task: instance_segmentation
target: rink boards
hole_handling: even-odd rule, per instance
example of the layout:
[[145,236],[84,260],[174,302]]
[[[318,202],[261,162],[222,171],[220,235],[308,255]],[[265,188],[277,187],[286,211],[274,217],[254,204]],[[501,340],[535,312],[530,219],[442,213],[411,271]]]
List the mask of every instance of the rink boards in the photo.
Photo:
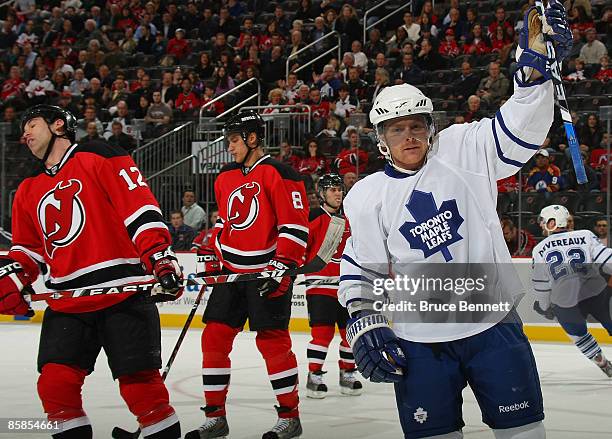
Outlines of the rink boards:
[[[527,294],[520,303],[518,310],[524,323],[524,329],[530,340],[539,341],[550,341],[569,342],[569,339],[558,324],[547,320],[533,311],[534,298],[532,294]],[[198,292],[195,287],[188,287],[182,297],[176,301],[159,304],[160,317],[162,326],[167,327],[182,327],[192,307]],[[291,331],[304,332],[309,331],[305,287],[301,285],[294,286],[293,297],[292,316],[290,326]],[[531,288],[531,258],[513,259],[523,284],[529,292]],[[191,253],[179,253],[178,257],[186,276],[193,276],[195,272],[195,255]],[[591,325],[593,334],[602,343],[612,343],[612,339],[600,325]],[[24,322],[40,323],[42,316],[42,311],[47,305],[43,302],[36,302],[33,306],[37,314],[32,318],[24,320]],[[201,315],[206,303],[205,299],[198,309],[198,313],[191,326],[197,328],[203,327]],[[45,292],[43,282],[39,279],[34,286],[37,292]],[[14,321],[13,316],[0,316],[0,321]]]

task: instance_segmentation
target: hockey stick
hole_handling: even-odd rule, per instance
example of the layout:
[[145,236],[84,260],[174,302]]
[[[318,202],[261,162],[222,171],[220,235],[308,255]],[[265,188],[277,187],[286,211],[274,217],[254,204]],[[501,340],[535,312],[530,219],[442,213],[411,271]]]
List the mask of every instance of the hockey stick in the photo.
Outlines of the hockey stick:
[[546,43],[547,51],[547,55],[551,63],[551,71],[553,78],[554,88],[564,127],[578,184],[584,184],[588,182],[575,131],[573,124],[562,81],[560,67],[556,57],[553,43],[544,31],[545,28],[550,26],[546,23],[544,6],[542,0],[536,0],[535,5],[542,21],[542,30]]
[[[206,285],[213,286],[217,284],[261,280],[278,277],[295,276],[319,271],[323,269],[336,251],[341,240],[344,229],[345,219],[338,217],[332,217],[323,242],[316,256],[303,266],[293,269],[264,271],[252,273],[237,273],[208,276],[198,276],[183,280],[182,286],[201,286]],[[112,294],[117,294],[141,292],[148,292],[155,293],[160,288],[159,283],[153,282],[110,287],[89,288],[51,292],[29,294],[30,301],[36,301],[52,299],[73,298]]]
[[[271,277],[292,276],[300,274],[305,274],[320,271],[325,267],[335,253],[341,241],[345,225],[345,219],[338,217],[332,217],[323,242],[316,256],[311,261],[299,268],[292,270],[277,270],[269,272],[247,273],[257,275],[264,273],[281,273],[274,275],[251,278],[241,277],[235,278],[233,282],[263,279],[267,279]],[[179,349],[198,308],[206,287],[202,287],[199,292],[168,361],[162,373],[162,380],[164,382],[177,355]],[[141,433],[140,427],[136,432],[130,432],[119,427],[114,427],[112,431],[112,437],[115,439],[137,439]],[[204,280],[208,278],[216,278],[221,276],[198,277],[198,280]],[[214,285],[214,283],[209,283],[205,282],[200,285]]]

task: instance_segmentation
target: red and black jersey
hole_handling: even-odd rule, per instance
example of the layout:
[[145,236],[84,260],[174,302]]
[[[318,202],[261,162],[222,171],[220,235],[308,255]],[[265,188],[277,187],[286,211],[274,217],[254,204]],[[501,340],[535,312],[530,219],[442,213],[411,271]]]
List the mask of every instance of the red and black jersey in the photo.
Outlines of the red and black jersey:
[[[105,286],[115,286],[152,280],[152,276],[145,271],[141,258],[153,249],[171,244],[171,239],[157,202],[132,159],[125,150],[97,141],[84,144],[73,144],[58,164],[49,170],[42,169],[21,183],[14,198],[12,220],[13,242],[9,256],[23,265],[24,269],[33,282],[41,273],[49,290],[61,290]],[[49,300],[50,308],[64,312],[87,312],[111,306],[125,299],[128,295],[107,295],[103,296]]]
[[[330,285],[315,285],[306,287],[306,292],[308,295],[317,294],[337,297],[339,285],[338,277],[340,276],[340,263],[346,242],[350,234],[350,227],[347,219],[343,216],[346,221],[342,239],[335,254],[325,268],[318,272],[305,275],[306,280],[320,280],[324,281],[329,280]],[[323,241],[331,220],[332,215],[324,209],[320,207],[310,212],[309,225],[310,230],[308,242],[307,255],[306,260],[309,261],[315,257]]]
[[219,218],[216,222],[210,246],[214,245],[217,255],[225,267],[234,272],[252,272],[264,269],[270,260],[275,257],[294,262],[297,266],[302,264],[308,241],[308,203],[303,182],[295,170],[265,155],[249,168],[244,168],[239,164],[234,163],[224,166],[215,182],[216,201],[219,207]]

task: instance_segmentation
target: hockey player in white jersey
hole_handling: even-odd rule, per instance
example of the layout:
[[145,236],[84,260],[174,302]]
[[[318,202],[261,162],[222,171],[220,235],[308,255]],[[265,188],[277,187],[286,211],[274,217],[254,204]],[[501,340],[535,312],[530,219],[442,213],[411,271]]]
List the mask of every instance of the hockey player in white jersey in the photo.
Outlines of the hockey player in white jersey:
[[[346,215],[352,226],[352,236],[347,242],[341,263],[340,302],[347,307],[351,317],[347,333],[359,371],[372,382],[393,382],[401,425],[406,438],[462,438],[462,391],[469,382],[481,409],[483,421],[492,428],[497,439],[539,439],[545,437],[542,394],[533,354],[513,305],[525,292],[517,276],[504,273],[512,265],[496,212],[497,180],[514,175],[535,154],[546,137],[553,120],[553,86],[542,35],[541,21],[533,8],[527,11],[518,52],[514,94],[492,118],[469,124],[454,125],[437,133],[432,120],[433,102],[415,87],[405,84],[385,88],[377,97],[370,112],[370,119],[376,130],[380,150],[387,160],[385,170],[369,176],[355,184],[345,200]],[[389,301],[378,295],[381,280],[393,280],[399,272],[416,278],[431,267],[462,267],[467,270],[488,263],[501,269],[489,290],[501,292],[500,310],[484,321],[446,321],[442,323],[415,323],[406,321],[420,314],[395,308],[391,321],[379,311]],[[559,61],[566,56],[571,45],[571,35],[563,6],[555,1],[545,12]],[[389,300],[399,297],[396,290]]]
[[540,242],[533,250],[533,287],[536,298],[533,309],[551,320],[555,317],[578,348],[587,358],[595,363],[607,376],[612,377],[612,363],[606,358],[594,337],[588,332],[586,319],[589,314],[600,322],[610,335],[612,335],[612,322],[609,303],[611,295],[610,287],[602,275],[612,275],[612,250],[601,243],[594,233],[588,230],[569,231],[566,226],[570,213],[564,206],[553,205],[543,208],[539,216],[539,223],[547,238]]

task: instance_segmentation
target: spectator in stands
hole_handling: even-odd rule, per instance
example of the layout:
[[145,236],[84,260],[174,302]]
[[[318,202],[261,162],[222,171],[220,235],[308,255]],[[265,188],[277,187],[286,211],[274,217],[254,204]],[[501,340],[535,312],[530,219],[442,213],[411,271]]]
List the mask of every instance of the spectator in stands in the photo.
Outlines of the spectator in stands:
[[291,21],[286,16],[283,8],[280,3],[275,6],[274,13],[274,19],[277,23],[277,28],[279,33],[285,37],[289,36],[290,29],[292,28]]
[[490,38],[491,42],[491,51],[494,52],[500,53],[504,50],[506,50],[507,46],[513,44],[513,39],[510,39],[507,32],[512,32],[512,36],[514,36],[514,32],[513,28],[504,29],[502,26],[498,26],[493,33]]
[[423,84],[424,80],[424,74],[420,67],[414,63],[414,57],[412,53],[408,53],[403,55],[402,60],[402,66],[396,71],[395,76],[395,84],[399,84],[406,83],[413,85]]
[[609,55],[605,55],[600,58],[600,66],[598,72],[594,76],[594,78],[603,82],[606,82],[612,79],[612,69],[609,65]]
[[79,68],[75,72],[74,79],[70,83],[69,87],[69,91],[75,96],[82,96],[90,87],[90,81],[86,78],[83,70]]
[[170,223],[168,227],[172,240],[172,249],[175,251],[187,251],[191,250],[193,240],[196,236],[196,231],[191,227],[185,224],[183,214],[180,210],[170,212]]
[[370,68],[364,79],[370,84],[374,82],[375,78],[376,70],[379,68],[386,70],[388,75],[390,78],[394,77],[393,73],[393,69],[389,68],[388,61],[384,53],[378,53],[374,60],[373,68]]
[[218,24],[219,32],[223,32],[225,36],[232,36],[238,38],[240,34],[240,24],[235,18],[231,16],[228,8],[222,6],[219,10],[219,15]]
[[188,33],[189,32],[198,28],[200,21],[200,13],[198,10],[198,6],[193,2],[187,2],[187,9],[184,14],[183,19],[184,26]]
[[489,76],[482,79],[478,88],[477,95],[491,107],[497,107],[500,105],[501,101],[507,94],[509,89],[510,83],[508,79],[501,71],[501,65],[497,62],[491,62],[489,65]]
[[265,115],[275,114],[279,114],[282,110],[277,106],[283,105],[283,90],[279,88],[275,88],[270,90],[268,94],[268,100],[269,102],[265,109],[261,112],[262,118],[265,120],[273,120],[273,118]]
[[150,104],[149,96],[145,94],[146,95],[141,95],[138,99],[133,115],[134,119],[145,119],[146,115],[147,115]]
[[[215,92],[216,84],[211,81],[205,83],[204,93],[200,100],[200,111],[204,105],[214,100],[215,96]],[[202,115],[207,117],[211,117],[216,116],[224,112],[224,107],[223,100],[218,100],[213,103],[209,105],[202,111]]]
[[22,46],[27,43],[31,44],[33,46],[37,46],[39,41],[39,37],[34,31],[34,20],[28,20],[22,28],[16,41],[18,45]]
[[451,27],[445,31],[445,39],[440,44],[438,50],[441,55],[449,57],[454,57],[460,54],[459,48],[455,39],[455,32]]
[[219,215],[219,208],[215,205],[210,208],[210,215],[207,224],[203,227],[198,235],[193,239],[191,250],[199,250],[202,246],[206,246],[210,241],[210,239]]
[[379,53],[386,54],[387,50],[385,43],[381,39],[381,35],[380,30],[376,28],[372,28],[369,33],[369,40],[366,44],[362,52],[365,53],[366,57],[371,59],[375,58]]
[[491,48],[489,40],[487,36],[483,35],[482,28],[480,24],[475,24],[473,27],[471,32],[463,46],[463,53],[469,55],[482,55],[490,52]]
[[401,27],[405,30],[408,38],[414,43],[420,39],[420,32],[421,28],[420,24],[416,23],[411,12],[404,12],[403,19],[404,23]]
[[471,95],[467,101],[467,111],[463,113],[464,121],[468,123],[481,120],[483,118],[487,116],[481,109],[481,99],[476,95]]
[[54,90],[53,84],[49,79],[47,75],[47,68],[44,66],[38,66],[36,72],[36,78],[31,80],[26,87],[25,91],[29,100],[29,104],[32,105],[43,104],[48,103],[48,97]]
[[213,15],[212,7],[207,7],[205,6],[202,13],[202,18],[198,26],[198,34],[199,38],[203,41],[208,41],[212,40],[215,35],[219,32],[218,18]]
[[497,181],[497,188],[499,193],[513,193],[518,192],[519,186],[517,181],[516,175],[511,176]]
[[587,79],[587,74],[585,68],[585,61],[581,58],[577,58],[574,63],[574,67],[573,71],[563,78],[564,80],[571,81],[579,81]]
[[601,218],[596,221],[593,231],[599,240],[604,246],[608,247],[608,222],[606,218]]
[[304,175],[316,175],[321,176],[325,174],[329,171],[329,166],[328,161],[324,154],[319,149],[318,143],[315,139],[311,139],[306,142],[304,149],[304,156],[298,166],[298,171]]
[[350,114],[358,110],[360,106],[360,102],[355,96],[350,94],[350,90],[347,84],[343,83],[340,87],[338,91],[338,97],[333,106],[333,111],[335,115],[336,115],[344,120],[348,118]]
[[492,39],[494,35],[495,36],[497,28],[500,27],[504,30],[504,34],[507,28],[512,29],[514,27],[510,19],[506,16],[505,9],[502,5],[498,5],[495,10],[495,19],[489,25],[487,31],[488,36]]
[[76,63],[74,66],[75,69],[82,69],[86,78],[90,80],[94,76],[96,72],[96,68],[93,63],[89,62],[88,53],[85,49],[78,52],[78,58]]
[[294,19],[298,19],[304,21],[310,21],[315,20],[321,15],[322,11],[320,7],[316,1],[314,4],[312,0],[301,0],[298,8],[295,15],[294,14]]
[[333,162],[333,168],[337,170],[339,175],[343,175],[349,172],[354,172],[358,175],[364,173],[367,167],[368,161],[368,155],[364,148],[360,148],[360,139],[359,134],[356,129],[351,129],[348,134],[349,145],[341,150],[336,158]]
[[191,48],[188,40],[185,39],[185,35],[186,31],[182,28],[176,29],[174,38],[170,39],[168,42],[166,50],[167,54],[173,56],[177,62],[177,63],[185,59],[191,52]]
[[319,197],[316,190],[312,189],[308,189],[310,190],[307,190],[307,196],[309,204],[309,208],[311,211],[320,207],[320,202]]
[[213,63],[217,63],[221,58],[221,54],[225,52],[230,53],[233,57],[234,53],[233,48],[228,44],[226,38],[226,34],[222,32],[218,32],[215,38],[213,48],[212,46],[211,56]]
[[161,32],[158,32],[155,37],[155,41],[152,46],[151,50],[151,54],[155,57],[155,60],[165,67],[169,66],[167,59],[166,52],[167,44],[167,40]]
[[519,230],[512,220],[508,218],[501,219],[501,225],[505,241],[509,251],[512,257],[527,257],[531,256],[531,253],[536,244],[535,236],[523,229]]
[[355,41],[361,40],[362,36],[362,27],[361,27],[355,10],[353,6],[347,3],[345,3],[342,8],[338,17],[335,21],[333,29],[339,33],[342,37],[342,51],[347,51],[348,47]]
[[279,154],[275,158],[279,161],[291,167],[297,171],[299,171],[299,169],[302,158],[301,156],[294,152],[290,144],[286,141],[282,141],[279,148],[280,148]]
[[337,76],[334,66],[330,64],[326,64],[323,68],[321,75],[317,75],[313,72],[313,82],[315,87],[320,90],[322,99],[333,100],[337,94],[342,82]]
[[288,76],[286,82],[284,79],[280,79],[278,82],[279,87],[283,89],[283,93],[284,99],[287,103],[292,104],[294,103],[298,95],[298,91],[301,85],[303,85],[303,81],[299,80],[296,74],[292,72]]
[[104,131],[103,124],[98,118],[96,114],[96,107],[89,106],[85,108],[83,114],[85,116],[77,121],[77,128],[76,137],[79,138],[83,137],[87,135],[87,128],[90,123],[94,123],[97,131],[100,136]]
[[159,89],[161,93],[162,97],[162,102],[166,103],[172,108],[174,107],[174,103],[178,95],[181,91],[181,89],[173,84],[173,76],[171,72],[166,71],[162,75],[162,79],[161,84]]
[[563,182],[560,169],[555,165],[550,163],[550,155],[547,149],[541,149],[536,154],[536,166],[529,171],[528,178],[526,184],[525,191],[530,192],[556,192],[560,190]]
[[356,97],[360,100],[365,99],[367,92],[368,84],[360,78],[359,71],[358,67],[350,67],[348,70],[348,79],[347,83],[349,87],[351,94]]
[[221,66],[217,68],[217,69],[213,77],[213,81],[215,85],[215,96],[219,96],[234,88],[235,87],[235,83],[233,79],[227,72],[225,67]]
[[373,102],[381,91],[390,84],[390,80],[388,71],[383,68],[377,68],[375,72],[375,76],[374,83],[369,86],[366,94],[366,98],[369,102]]
[[86,132],[85,136],[78,138],[77,137],[78,142],[82,144],[90,141],[103,140],[99,134],[96,123],[94,122],[89,122],[86,126]]
[[393,36],[386,42],[387,50],[386,54],[390,57],[395,57],[400,56],[402,52],[402,48],[405,42],[413,42],[409,40],[406,31],[403,26],[399,26],[396,30]]
[[[595,27],[591,14],[587,13],[587,9],[585,4],[576,4],[568,10],[568,19],[572,32],[578,34],[582,37],[591,28]],[[590,9],[590,4],[587,8]]]
[[109,106],[114,107],[120,101],[128,101],[129,92],[126,88],[126,83],[124,79],[119,78],[114,81],[112,90],[110,96]]
[[196,115],[199,110],[200,106],[200,99],[193,89],[193,84],[189,78],[183,78],[181,84],[182,92],[177,96],[175,104],[175,109],[187,115]]
[[354,40],[351,45],[351,51],[353,55],[354,62],[354,66],[359,67],[361,72],[367,72],[368,68],[368,63],[369,61],[367,56],[362,50],[362,43],[358,40]]
[[151,32],[151,25],[147,24],[142,24],[139,28],[140,33],[140,37],[137,42],[135,49],[136,52],[146,54],[144,55],[149,55],[153,53],[153,46],[155,42],[155,36]]
[[566,190],[569,190],[582,192],[599,191],[600,184],[599,182],[599,178],[595,170],[590,165],[589,160],[589,155],[586,151],[581,151],[581,156],[588,181],[588,183],[581,185],[578,184],[576,174],[573,166],[563,173],[563,180]]
[[314,27],[310,30],[309,41],[313,42],[318,41],[317,43],[313,46],[315,53],[320,53],[324,52],[327,47],[329,47],[329,38],[319,41],[318,40],[330,31],[326,26],[324,17],[317,16],[314,21]]
[[172,38],[175,34],[177,27],[173,22],[172,16],[167,12],[162,14],[161,18],[161,22],[157,25],[158,21],[154,20],[158,29],[158,34],[162,35],[163,39],[168,40]]
[[445,23],[443,29],[445,33],[443,35],[448,35],[447,31],[452,29],[454,37],[458,38],[466,33],[465,26],[466,28],[465,22],[461,18],[459,9],[456,7],[450,7],[448,16],[449,20],[448,23]]
[[589,28],[586,32],[586,43],[580,51],[580,57],[584,60],[586,64],[596,64],[600,61],[601,57],[608,54],[607,48],[602,42],[597,39],[597,33],[595,28]]
[[434,71],[445,67],[445,61],[441,56],[434,48],[430,40],[424,38],[421,42],[421,48],[416,58],[416,62],[422,70],[430,71]]
[[603,131],[600,125],[598,117],[595,113],[590,113],[587,118],[586,124],[578,130],[578,137],[581,145],[585,145],[585,149],[592,150],[596,148],[601,144],[603,136]]
[[468,97],[476,93],[480,82],[479,76],[473,72],[472,68],[469,62],[465,61],[461,64],[461,76],[452,83],[452,93],[449,97],[449,99],[455,99],[463,103]]
[[322,99],[321,93],[319,89],[315,87],[310,89],[309,97],[310,101],[309,104],[311,112],[311,116],[313,125],[313,130],[316,134],[326,127],[326,121],[330,113],[330,102]]
[[195,230],[200,230],[206,219],[206,212],[200,205],[196,203],[196,195],[194,191],[190,189],[188,189],[183,192],[182,199],[183,205],[181,209],[183,216],[184,223]]
[[134,36],[134,31],[132,27],[126,27],[124,33],[123,37],[118,44],[121,51],[126,54],[133,54],[136,50],[137,42]]
[[421,11],[421,15],[425,15],[431,24],[438,26],[437,25],[441,23],[439,23],[439,19],[437,15],[436,15],[434,11],[433,2],[430,0],[426,0],[423,4]]
[[114,121],[110,124],[111,126],[111,135],[107,138],[107,143],[112,146],[120,147],[131,153],[136,147],[136,139],[132,136],[124,132],[124,125],[119,121]]
[[270,59],[264,62],[261,67],[261,78],[265,83],[272,84],[281,79],[285,76],[285,60],[282,56],[282,47],[277,45],[272,47],[270,54]]
[[429,15],[423,12],[420,17],[420,39],[416,41],[415,45],[419,46],[423,39],[428,39],[433,45],[437,40],[439,30],[436,24],[432,23]]
[[16,108],[13,105],[9,104],[4,106],[2,122],[8,124],[8,130],[6,131],[7,139],[10,140],[18,140],[21,136],[21,129],[20,122],[17,116]]
[[295,54],[301,50],[306,46],[302,39],[302,32],[293,30],[290,35],[290,44],[286,46],[285,51],[285,58],[293,57],[290,61],[290,70],[293,71],[294,70],[304,63],[303,54],[303,51],[301,56]]
[[11,66],[9,73],[9,77],[2,83],[0,91],[0,102],[5,103],[12,102],[16,105],[22,105],[23,103],[24,94],[26,87],[26,83],[22,78],[21,74],[17,66]]
[[202,52],[199,57],[198,62],[194,69],[194,70],[199,76],[202,80],[207,80],[213,77],[214,73],[214,67],[211,63],[210,57],[207,52]]
[[357,182],[358,178],[357,174],[353,172],[348,172],[344,174],[343,179],[344,186],[347,193],[354,185]]
[[[344,81],[347,82],[350,68],[355,67],[355,60],[354,56],[352,52],[346,52],[343,56],[341,64],[339,68],[340,74]],[[362,73],[358,69],[358,74]]]

